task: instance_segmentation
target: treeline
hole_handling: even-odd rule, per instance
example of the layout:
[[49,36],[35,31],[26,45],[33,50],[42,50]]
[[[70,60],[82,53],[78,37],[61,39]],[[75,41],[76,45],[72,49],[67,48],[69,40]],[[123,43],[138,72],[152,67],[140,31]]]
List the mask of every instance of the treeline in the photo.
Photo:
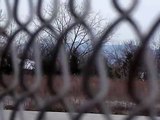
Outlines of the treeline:
[[[127,42],[129,43],[125,43],[119,47],[116,48],[116,47],[111,51],[113,52],[103,51],[104,55],[106,70],[107,73],[110,78],[127,79],[129,74],[130,64],[133,62],[135,53],[138,48],[138,45],[133,44],[132,42]],[[84,56],[86,57],[79,57],[80,51],[74,50],[72,52],[68,53],[68,59],[70,71],[71,74],[79,75],[83,74],[84,67],[89,56],[89,55]],[[42,70],[43,74],[61,74],[62,72],[63,67],[61,64],[60,59],[62,58],[57,58],[54,65],[53,62],[52,57],[42,56]],[[2,65],[1,66],[1,71],[6,74],[12,74],[13,72],[13,67],[11,55],[8,55],[4,60]],[[147,71],[144,60],[142,59],[141,58],[139,66],[137,70],[137,78],[143,80],[147,79]],[[150,52],[151,52],[156,55],[155,59],[157,67],[160,68],[160,62],[159,57],[160,57],[158,49],[154,50],[150,48]],[[96,65],[92,65],[90,69],[90,74],[93,75],[98,75],[97,69]],[[29,73],[34,73],[35,67],[35,63],[34,66],[32,63],[32,66],[34,69],[23,68],[25,72],[26,71],[32,71]],[[31,63],[24,63],[29,65]],[[31,60],[34,61],[34,59]],[[157,72],[160,73],[160,71]]]

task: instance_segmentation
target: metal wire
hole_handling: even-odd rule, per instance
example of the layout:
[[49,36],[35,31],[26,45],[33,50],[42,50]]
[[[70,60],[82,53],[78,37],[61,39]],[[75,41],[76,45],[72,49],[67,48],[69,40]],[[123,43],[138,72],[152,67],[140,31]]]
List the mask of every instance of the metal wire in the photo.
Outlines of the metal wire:
[[[51,104],[56,104],[60,102],[64,107],[65,105],[67,111],[70,116],[70,119],[77,120],[81,118],[87,112],[92,109],[96,108],[100,110],[104,114],[106,119],[111,119],[109,109],[105,104],[105,98],[109,88],[109,81],[105,66],[105,62],[104,62],[100,53],[103,44],[106,39],[115,28],[125,21],[132,27],[139,39],[140,47],[136,51],[134,60],[131,64],[127,86],[128,93],[133,100],[137,105],[126,119],[130,120],[137,116],[141,112],[148,111],[149,117],[153,120],[157,119],[155,117],[154,105],[156,105],[157,94],[158,92],[157,79],[157,71],[154,62],[154,57],[148,54],[147,47],[153,35],[156,31],[160,24],[160,17],[158,16],[155,23],[154,22],[149,32],[145,34],[142,33],[139,27],[132,17],[131,13],[135,10],[140,1],[136,0],[132,0],[133,2],[130,8],[124,10],[116,0],[112,0],[112,4],[113,6],[119,14],[119,17],[112,22],[108,28],[108,26],[103,30],[104,32],[99,38],[95,35],[92,29],[86,21],[86,17],[88,16],[90,9],[91,4],[89,0],[86,0],[83,6],[85,6],[84,12],[81,14],[77,13],[75,9],[75,0],[69,0],[68,9],[71,15],[74,20],[60,35],[56,33],[55,29],[52,25],[58,14],[59,0],[53,0],[53,11],[50,18],[45,18],[42,13],[43,1],[42,0],[38,0],[36,13],[34,11],[33,4],[33,0],[27,0],[29,3],[30,16],[29,14],[28,19],[24,24],[20,19],[18,15],[19,0],[14,0],[13,10],[11,10],[8,0],[4,0],[7,7],[7,16],[8,16],[6,24],[4,26],[0,26],[0,35],[7,38],[7,44],[5,47],[1,57],[0,78],[0,84],[3,89],[0,95],[0,103],[3,103],[3,99],[7,96],[13,97],[14,102],[13,109],[9,120],[15,120],[18,112],[19,111],[23,112],[25,108],[21,105],[29,98],[36,102],[37,107],[39,111],[36,119],[39,120],[44,119],[45,115],[49,108]],[[71,85],[71,78],[69,70],[69,64],[64,47],[64,39],[73,28],[78,25],[82,25],[87,31],[87,32],[91,38],[92,48],[93,46],[93,51],[88,60],[83,68],[82,75],[83,77],[82,82],[83,90],[86,96],[87,96],[87,100],[79,107],[77,111],[73,111],[74,106],[67,102],[66,98],[69,93]],[[53,48],[51,52],[53,54],[52,59],[48,66],[50,71],[47,75],[47,85],[50,95],[43,100],[37,96],[38,91],[41,87],[42,80],[42,61],[41,54],[39,51],[39,46],[36,45],[36,39],[39,33],[43,31],[44,29],[48,29],[56,38],[57,42]],[[141,99],[136,95],[135,88],[135,78],[139,64],[142,58],[144,58],[150,78],[147,82],[149,86],[150,90],[149,94],[147,99]],[[25,59],[32,44],[34,44],[35,58],[36,66],[34,83],[30,86],[25,83],[23,67],[25,63]],[[3,73],[2,66],[5,62],[5,58],[10,50],[12,51],[12,61],[14,70],[14,78],[11,84],[6,84],[3,77]],[[29,37],[28,43],[26,45],[22,55],[20,64],[18,64],[17,59],[17,55],[16,50],[14,47],[13,42],[16,38],[16,36],[21,32],[25,32]],[[61,62],[63,85],[57,93],[52,85],[55,79],[54,74],[54,70],[56,66],[56,61],[60,56]],[[100,89],[94,95],[90,85],[92,81],[90,81],[91,74],[90,73],[90,69],[95,63],[97,69],[100,83],[99,86]],[[33,21],[34,16],[37,16],[41,23],[41,26],[32,33],[28,28],[29,24]],[[11,23],[12,19],[15,21],[18,26],[18,28],[11,36],[6,33],[7,26]],[[20,87],[22,89],[20,93],[17,93],[17,87]],[[77,114],[70,114],[73,112],[77,112]],[[4,105],[0,106],[3,110]],[[3,112],[1,109],[1,115]],[[2,116],[1,119],[5,119]]]

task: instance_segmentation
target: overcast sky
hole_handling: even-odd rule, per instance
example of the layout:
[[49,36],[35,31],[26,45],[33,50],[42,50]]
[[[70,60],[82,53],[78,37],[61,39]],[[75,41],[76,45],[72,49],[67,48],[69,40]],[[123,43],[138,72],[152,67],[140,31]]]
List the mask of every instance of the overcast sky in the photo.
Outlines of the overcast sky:
[[[143,32],[149,31],[148,30],[157,17],[158,16],[160,15],[160,0],[139,0],[139,3],[136,9],[133,13],[133,17],[137,23],[140,27]],[[91,0],[92,4],[92,11],[99,12],[101,15],[102,16],[108,20],[108,22],[113,22],[119,15],[114,8],[112,4],[111,0]],[[128,24],[125,23],[120,26],[119,27],[114,35],[113,39],[117,41],[130,40],[136,39],[135,35],[134,34],[128,25]],[[20,13],[22,16],[25,15],[26,12],[24,11],[27,11],[26,2],[28,0],[20,0],[21,2]],[[125,7],[129,6],[130,4],[133,0],[118,0],[121,1],[122,6]],[[4,0],[0,0],[0,7],[3,8],[4,8],[3,5],[4,7],[3,1],[6,1]],[[67,0],[62,0],[63,2]],[[34,0],[35,3],[36,0]],[[46,1],[48,0],[43,0]],[[14,0],[10,0],[12,1]]]
[[[143,32],[147,32],[152,24],[155,20],[160,14],[160,0],[139,0],[139,3],[136,9],[133,13],[133,17],[136,21],[137,23],[140,27]],[[110,21],[112,21],[118,17],[118,14],[114,8],[112,4],[111,0],[92,0],[93,2],[93,8],[95,11],[99,11]],[[132,31],[128,25],[126,24],[122,24],[119,28],[117,32],[116,31],[115,39],[122,40],[134,39],[135,37],[134,33]],[[126,7],[130,5],[130,2],[133,0],[120,0],[118,1],[122,1],[121,4]]]

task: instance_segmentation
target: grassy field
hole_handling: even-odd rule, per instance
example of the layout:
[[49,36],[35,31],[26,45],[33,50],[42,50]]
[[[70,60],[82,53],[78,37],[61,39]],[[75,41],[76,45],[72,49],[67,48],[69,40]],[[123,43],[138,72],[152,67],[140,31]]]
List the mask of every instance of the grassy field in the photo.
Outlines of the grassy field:
[[[127,92],[127,82],[124,80],[109,80],[109,89],[108,93],[107,93],[104,101],[105,101],[106,106],[110,108],[112,113],[117,114],[128,114],[136,105]],[[66,97],[66,98],[76,109],[87,100],[85,93],[83,92],[82,85],[82,78],[83,77],[74,75],[72,76],[71,77],[71,86],[69,94]],[[147,97],[149,89],[146,81],[142,81],[138,80],[135,83],[135,91],[137,91],[137,95],[147,99]],[[50,96],[48,89],[47,82],[47,78],[48,77],[44,76],[41,82],[41,85],[39,90],[37,93],[37,95],[41,97],[42,101],[43,101],[49,96]],[[57,91],[59,91],[63,85],[63,81],[61,77],[60,76],[56,76],[54,77],[53,88]],[[24,103],[25,109],[28,110],[38,110],[38,109],[32,99],[28,98]],[[63,111],[67,111],[61,103],[57,103],[50,107],[49,111],[59,111],[57,112]],[[12,109],[13,107],[14,102],[11,97],[9,97],[7,96],[4,100],[5,108],[8,109]],[[96,91],[96,89],[98,89],[99,82],[99,78],[95,76],[94,76],[92,77],[91,78],[90,83]],[[28,87],[29,86],[30,87],[34,82],[34,76],[28,75],[27,74],[24,78],[25,81]],[[6,82],[10,83],[13,78],[12,76],[5,76],[4,79]],[[19,94],[23,94],[24,91],[17,87],[16,90]],[[88,112],[93,112],[98,113],[99,111],[98,109],[94,109],[91,111]],[[157,105],[158,112],[160,107],[158,107],[159,104],[157,104]],[[156,103],[160,103],[158,99]],[[1,89],[1,93],[3,90],[4,89]]]

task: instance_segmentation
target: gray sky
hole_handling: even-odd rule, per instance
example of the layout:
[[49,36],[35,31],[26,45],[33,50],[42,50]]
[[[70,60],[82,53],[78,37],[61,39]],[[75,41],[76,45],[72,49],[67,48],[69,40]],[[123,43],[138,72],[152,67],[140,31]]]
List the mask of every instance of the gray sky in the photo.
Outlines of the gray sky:
[[[140,27],[140,28],[143,32],[143,33],[148,31],[150,27],[155,20],[160,14],[160,1],[158,0],[139,0],[139,3],[136,9],[133,13],[133,17],[137,23]],[[118,13],[116,11],[113,7],[111,0],[91,0],[93,1],[92,6],[93,4],[93,8],[95,11],[99,11],[110,21],[112,21],[118,17]],[[119,27],[117,31],[115,37],[114,35],[114,39],[123,40],[134,39],[135,37],[134,33],[133,32],[130,28],[128,24],[125,23],[120,26]],[[124,3],[121,4],[124,6],[129,6],[129,3],[133,0],[120,0]]]
[[[136,10],[133,13],[133,17],[137,23],[140,27],[143,32],[147,32],[150,27],[157,17],[158,16],[160,15],[160,0],[139,0],[139,3]],[[101,15],[102,16],[108,20],[108,22],[113,22],[119,15],[114,8],[112,4],[111,0],[91,0],[92,4],[92,11],[99,12]],[[131,40],[136,39],[136,37],[130,28],[128,24],[125,23],[118,27],[118,28],[115,33],[113,38],[111,38],[115,41]],[[19,0],[21,1],[21,5],[19,9],[20,11],[20,15],[23,16],[27,15],[28,12],[26,12],[28,8],[26,7],[27,2],[26,1],[28,0]],[[130,2],[134,1],[132,0],[118,0],[123,2],[121,2],[121,3],[124,8],[130,5]],[[6,1],[4,0],[0,0],[0,8],[4,9],[3,5],[4,7],[3,1]],[[45,2],[50,0],[44,0]],[[21,18],[25,19],[27,18],[23,17]],[[67,1],[65,0],[60,0],[63,1]],[[37,0],[33,1],[35,2]],[[12,1],[14,0],[10,0]]]

